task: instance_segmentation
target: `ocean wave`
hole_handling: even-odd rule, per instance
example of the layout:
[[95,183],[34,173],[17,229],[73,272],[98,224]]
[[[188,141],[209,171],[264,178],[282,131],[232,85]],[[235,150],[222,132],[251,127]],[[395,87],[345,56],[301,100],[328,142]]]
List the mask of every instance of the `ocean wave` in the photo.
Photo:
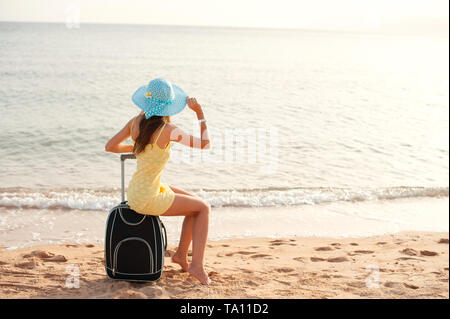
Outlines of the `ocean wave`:
[[[404,198],[427,197],[449,197],[449,187],[405,187],[376,188],[293,188],[273,188],[221,190],[201,189],[191,191],[206,201],[213,207],[268,207],[302,205],[310,205],[342,201],[351,202],[374,200],[392,200]],[[89,210],[108,210],[120,202],[120,191],[116,189],[106,190],[63,189],[53,190],[11,189],[3,188],[0,192],[0,207],[13,208],[64,209]]]

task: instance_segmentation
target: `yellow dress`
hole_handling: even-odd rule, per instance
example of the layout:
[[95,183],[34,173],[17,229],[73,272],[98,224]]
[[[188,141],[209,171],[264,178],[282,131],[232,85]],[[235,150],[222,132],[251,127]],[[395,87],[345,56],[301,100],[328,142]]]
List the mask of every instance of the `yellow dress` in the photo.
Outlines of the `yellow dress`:
[[[153,143],[147,145],[142,153],[136,154],[137,164],[137,170],[133,175],[127,190],[128,205],[134,210],[139,213],[149,215],[161,215],[172,205],[175,195],[172,189],[166,184],[160,182],[162,172],[170,156],[170,140],[166,148],[159,148],[157,141],[166,124],[165,122]],[[132,131],[134,120],[131,127]]]

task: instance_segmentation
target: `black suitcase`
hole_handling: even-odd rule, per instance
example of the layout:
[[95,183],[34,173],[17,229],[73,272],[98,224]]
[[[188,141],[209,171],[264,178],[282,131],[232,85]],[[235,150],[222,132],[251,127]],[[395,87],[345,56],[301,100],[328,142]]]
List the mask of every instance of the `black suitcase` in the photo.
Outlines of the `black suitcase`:
[[112,209],[109,213],[106,225],[105,248],[105,264],[106,272],[109,278],[117,280],[149,282],[159,280],[163,271],[164,261],[164,257],[167,246],[167,236],[165,227],[158,216],[144,215],[136,212],[130,208],[125,200],[124,183],[124,161],[129,158],[135,158],[134,154],[123,154],[121,157],[121,180],[122,202],[117,206]]

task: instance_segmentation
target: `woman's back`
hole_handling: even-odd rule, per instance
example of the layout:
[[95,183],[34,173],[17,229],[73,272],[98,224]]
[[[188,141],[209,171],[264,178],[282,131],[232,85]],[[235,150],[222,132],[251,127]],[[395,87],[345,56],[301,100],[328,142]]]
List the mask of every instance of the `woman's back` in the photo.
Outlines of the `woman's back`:
[[[172,203],[175,195],[168,185],[160,181],[163,169],[170,157],[170,142],[163,148],[158,145],[158,140],[166,125],[165,121],[161,128],[155,132],[156,136],[153,140],[153,142],[146,145],[144,150],[136,154],[137,164],[137,169],[130,181],[127,193],[128,203],[131,208],[136,211],[143,214],[159,215],[165,212]],[[131,136],[133,136],[133,124],[131,127]]]

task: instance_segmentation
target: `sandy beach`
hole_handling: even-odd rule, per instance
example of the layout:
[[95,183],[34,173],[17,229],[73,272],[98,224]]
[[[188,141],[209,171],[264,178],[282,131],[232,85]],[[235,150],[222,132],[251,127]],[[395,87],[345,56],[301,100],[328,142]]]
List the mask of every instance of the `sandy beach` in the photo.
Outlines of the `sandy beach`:
[[103,246],[90,244],[70,244],[33,247],[22,249],[0,251],[0,298],[449,298],[449,234],[433,232],[405,232],[396,234],[362,238],[316,238],[312,237],[276,239],[265,238],[235,239],[208,242],[206,254],[206,267],[212,280],[211,286],[202,286],[169,260],[175,247],[169,247],[166,253],[164,273],[160,281],[152,283],[133,283],[114,281],[107,278],[104,269]]

